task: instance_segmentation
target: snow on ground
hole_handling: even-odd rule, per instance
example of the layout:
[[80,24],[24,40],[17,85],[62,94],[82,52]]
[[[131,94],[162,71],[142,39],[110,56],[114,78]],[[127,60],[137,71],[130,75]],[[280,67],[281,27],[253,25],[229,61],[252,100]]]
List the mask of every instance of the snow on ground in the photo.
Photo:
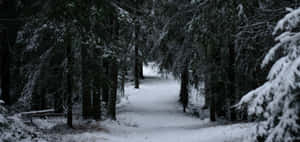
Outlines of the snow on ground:
[[100,122],[102,127],[108,131],[102,132],[87,132],[82,134],[72,135],[68,135],[64,137],[64,141],[69,142],[150,142],[240,142],[243,135],[254,125],[250,124],[240,124],[219,126],[215,123],[209,122],[209,120],[200,120],[200,119],[184,113],[178,103],[179,82],[174,80],[172,77],[162,78],[156,73],[157,69],[150,67],[145,67],[144,71],[146,78],[141,84],[140,89],[136,89],[130,84],[127,85],[125,94],[128,96],[128,100],[118,108],[118,115],[117,117],[118,121],[114,122],[110,121]]

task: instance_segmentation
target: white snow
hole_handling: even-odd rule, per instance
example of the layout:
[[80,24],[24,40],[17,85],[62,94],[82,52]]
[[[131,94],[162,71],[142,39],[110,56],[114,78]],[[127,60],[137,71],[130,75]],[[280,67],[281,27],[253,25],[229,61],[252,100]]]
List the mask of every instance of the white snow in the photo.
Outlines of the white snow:
[[0,124],[3,124],[8,123],[8,122],[1,113],[0,116]]
[[57,123],[53,123],[51,120],[45,119],[34,119],[33,118],[32,123],[40,129],[49,129],[53,128],[56,124]]
[[118,121],[115,122],[111,121],[99,122],[100,124],[106,131],[94,132],[88,132],[81,134],[76,134],[78,135],[71,134],[64,137],[64,142],[146,142],[240,142],[243,136],[254,124],[241,124],[217,126],[217,124],[211,122],[207,119],[201,120],[188,114],[183,113],[180,105],[178,104],[179,82],[175,81],[172,77],[168,77],[168,79],[162,78],[157,74],[158,69],[150,67],[145,67],[144,71],[146,78],[141,84],[140,89],[135,89],[132,84],[127,84],[125,95],[129,96],[127,102],[118,107],[118,113],[117,117]]

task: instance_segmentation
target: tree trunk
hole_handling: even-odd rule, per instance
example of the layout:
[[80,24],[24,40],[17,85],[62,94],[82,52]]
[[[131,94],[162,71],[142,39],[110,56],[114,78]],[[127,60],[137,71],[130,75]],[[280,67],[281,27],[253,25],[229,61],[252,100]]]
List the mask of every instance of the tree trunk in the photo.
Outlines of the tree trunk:
[[2,61],[1,66],[2,64],[1,70],[2,68],[1,73],[2,78],[1,82],[2,94],[2,98],[4,101],[6,105],[10,105],[10,80],[9,61],[10,63],[9,58],[10,54],[8,45],[7,44],[7,39],[8,41],[6,34],[7,34],[6,30],[1,33],[2,46],[1,61]]
[[[230,99],[230,106],[228,107],[230,107],[235,104],[236,99],[235,86],[235,55],[234,44],[230,44],[229,47],[229,61],[228,74],[229,80],[228,95],[226,96],[230,97],[227,99]],[[236,119],[236,112],[234,108],[228,108],[230,109],[230,119],[231,121],[235,121]]]
[[[205,103],[203,109],[208,109],[209,107],[210,102],[209,97],[210,99],[209,95],[210,97],[209,92],[209,86],[210,88],[209,81],[209,75],[210,73],[206,71],[204,78],[204,82],[205,86],[204,84],[205,90],[204,89],[205,93]],[[204,51],[205,59],[208,65],[209,63],[209,58],[208,53],[209,55],[208,51],[207,47],[208,48],[207,44],[202,45],[204,46]]]
[[209,107],[210,102],[209,97],[210,99],[209,94],[209,85],[208,81],[209,83],[208,78],[207,76],[209,75],[205,75],[204,79],[205,77],[204,82],[205,85],[204,90],[205,94],[204,98],[205,96],[204,105],[202,109],[208,109]]
[[[139,79],[140,74],[139,71],[140,67],[139,66],[139,44],[138,46],[139,40],[138,34],[139,32],[139,27],[138,20],[136,17],[134,21],[135,23],[135,28],[134,32],[135,40],[135,57],[134,61],[135,59],[134,68],[134,76],[135,88],[139,89],[137,88],[139,88],[139,82],[140,84]],[[136,5],[135,6],[136,10],[135,11],[137,17],[138,2],[137,0],[135,1]]]
[[216,109],[215,98],[215,94],[213,93],[211,93],[210,100],[210,120],[212,121],[216,121]]
[[[16,10],[16,1],[14,0],[4,0],[0,5],[0,41],[1,47],[0,45],[1,51],[1,79],[2,97],[3,101],[4,99],[5,105],[11,105],[10,92],[10,51],[9,51],[11,47],[13,47],[16,41],[17,34],[17,30],[18,26],[16,22],[17,15]],[[6,19],[10,19],[9,20],[3,21],[2,18]]]
[[67,122],[68,126],[72,128],[73,127],[72,118],[72,103],[73,105],[72,99],[73,89],[72,91],[73,83],[73,77],[72,72],[73,60],[72,51],[71,47],[72,43],[70,35],[65,35],[67,36],[65,41],[67,45],[66,44],[66,49],[67,63]]
[[189,74],[188,70],[188,66],[186,65],[184,68],[184,69],[181,75],[181,85],[180,96],[180,100],[183,106],[183,112],[186,112],[186,108],[188,104],[188,85],[189,79],[188,74]]
[[142,80],[143,79],[145,78],[143,72],[143,62],[141,60],[140,66],[138,67],[140,67],[139,72],[139,76]]
[[[236,82],[235,61],[236,56],[235,45],[234,41],[227,39],[228,40],[229,56],[228,76],[229,80],[228,89],[228,93],[230,93],[226,96],[229,96],[230,102],[229,111],[230,109],[230,120],[232,121],[236,121],[237,119],[237,114],[235,108],[230,107],[234,105],[235,105],[236,101],[239,101],[240,97],[239,99],[236,95],[236,93],[237,95],[235,86]],[[231,5],[230,11],[232,14],[230,15],[232,15],[236,12],[235,10],[239,3],[235,1],[231,1],[233,2],[229,4]],[[237,21],[233,21],[232,25],[231,23],[232,28],[231,26],[232,33],[236,33],[238,31],[237,29],[239,22]],[[230,34],[226,37],[232,39],[237,38],[232,34],[227,33]]]
[[216,59],[218,55],[216,51],[215,46],[212,44],[207,44],[207,62],[209,66],[208,65],[207,74],[207,90],[206,94],[209,98],[209,102],[210,118],[211,121],[216,121],[216,91],[220,89],[216,88],[218,79],[218,72],[216,66],[216,61],[219,59]]
[[81,91],[82,97],[82,116],[84,119],[88,119],[88,118],[92,117],[91,112],[91,98],[90,85],[88,79],[89,74],[88,73],[88,68],[87,63],[88,65],[87,57],[88,59],[87,51],[87,47],[85,46],[81,46],[81,88],[82,93]]
[[100,120],[101,118],[101,97],[100,99],[101,93],[101,89],[99,88],[97,82],[95,86],[94,85],[94,90],[93,105],[94,119],[96,120]]
[[111,76],[112,82],[112,87],[111,92],[109,98],[109,116],[112,120],[116,120],[116,102],[117,96],[118,80],[118,67],[117,62],[114,58],[111,68],[111,72],[112,72]]
[[[135,65],[134,70],[134,76],[135,84],[135,88],[139,88],[139,74],[140,76],[139,71],[139,67],[140,69],[139,64],[139,56],[138,51],[139,53],[138,48],[138,43],[137,45],[138,40],[137,42],[138,39],[136,39],[135,43],[136,41],[135,48],[135,60],[134,67]],[[136,32],[135,35],[137,38],[137,30],[134,32]]]
[[126,69],[127,68],[123,67],[121,75],[121,86],[120,91],[121,89],[121,96],[124,97],[125,95],[125,87],[126,75],[125,77],[126,73]]
[[104,99],[102,99],[106,104],[106,105],[108,104],[109,92],[109,83],[108,83],[110,79],[109,77],[110,75],[110,70],[109,66],[108,61],[107,62],[105,58],[103,61],[103,65],[105,77],[105,81],[106,82],[102,83],[102,89],[103,93],[102,91],[103,95],[102,93],[103,97],[102,98]]

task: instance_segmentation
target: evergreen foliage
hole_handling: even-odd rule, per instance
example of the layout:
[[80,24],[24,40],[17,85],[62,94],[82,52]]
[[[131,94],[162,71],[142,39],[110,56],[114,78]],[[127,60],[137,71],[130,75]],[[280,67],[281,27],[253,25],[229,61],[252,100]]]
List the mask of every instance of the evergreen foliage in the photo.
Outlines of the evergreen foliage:
[[[280,142],[294,142],[299,131],[299,60],[299,4],[298,0],[282,1],[258,0],[245,1],[241,0],[191,0],[187,1],[177,0],[160,1],[156,0],[149,1],[131,0],[45,0],[36,1],[0,0],[0,36],[1,58],[0,63],[1,97],[10,109],[16,111],[38,110],[54,108],[56,113],[63,113],[68,114],[68,124],[72,126],[73,115],[78,115],[85,119],[91,119],[100,120],[107,119],[117,120],[117,114],[116,107],[121,97],[125,96],[125,83],[132,81],[136,89],[140,88],[141,79],[147,78],[143,74],[143,66],[149,62],[155,62],[159,67],[161,73],[170,73],[177,79],[181,81],[181,87],[178,93],[178,99],[186,113],[194,113],[191,111],[202,109],[210,112],[210,121],[224,120],[229,121],[251,121],[255,119],[259,121],[258,132],[254,134],[253,141]],[[197,107],[193,104],[194,90],[205,98],[205,104]],[[233,106],[239,102],[239,106],[247,105],[249,117],[246,110],[236,110]],[[292,7],[287,9],[290,13],[286,14],[285,7]],[[276,35],[276,41],[273,40]]]

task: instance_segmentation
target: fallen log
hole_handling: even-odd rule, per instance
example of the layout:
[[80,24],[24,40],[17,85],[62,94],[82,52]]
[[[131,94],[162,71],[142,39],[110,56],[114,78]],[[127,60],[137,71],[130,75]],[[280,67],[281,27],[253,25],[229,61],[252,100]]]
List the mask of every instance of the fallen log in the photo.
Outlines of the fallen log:
[[26,112],[22,112],[20,113],[22,117],[23,116],[35,114],[40,114],[47,113],[51,113],[55,112],[54,109],[49,109],[45,110],[33,111]]

